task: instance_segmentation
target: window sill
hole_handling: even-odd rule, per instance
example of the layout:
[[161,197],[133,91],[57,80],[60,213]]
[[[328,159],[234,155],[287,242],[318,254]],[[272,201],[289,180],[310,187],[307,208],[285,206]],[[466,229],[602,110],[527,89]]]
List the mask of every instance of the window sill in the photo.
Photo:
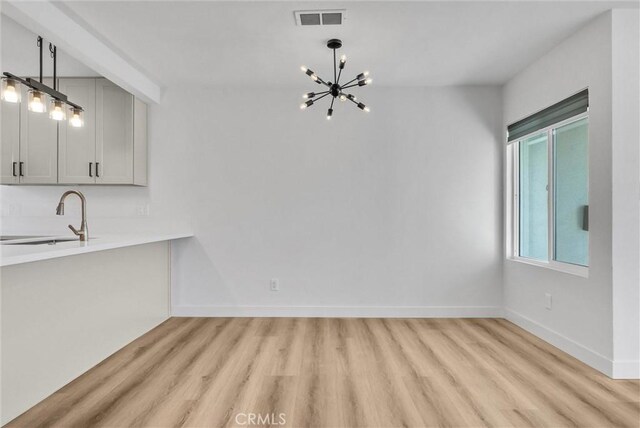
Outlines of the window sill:
[[585,278],[589,278],[589,268],[584,266],[575,265],[567,263],[563,263],[554,261],[550,262],[545,262],[519,257],[510,257],[506,260],[513,262],[521,263],[531,265],[553,270],[569,274]]

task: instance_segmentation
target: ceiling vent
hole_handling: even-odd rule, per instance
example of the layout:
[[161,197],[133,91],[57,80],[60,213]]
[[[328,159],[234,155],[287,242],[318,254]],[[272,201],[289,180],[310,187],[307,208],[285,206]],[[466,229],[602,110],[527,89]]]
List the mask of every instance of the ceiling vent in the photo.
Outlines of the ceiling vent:
[[346,9],[332,9],[330,10],[315,10],[295,11],[294,13],[297,25],[306,26],[343,25],[346,18]]

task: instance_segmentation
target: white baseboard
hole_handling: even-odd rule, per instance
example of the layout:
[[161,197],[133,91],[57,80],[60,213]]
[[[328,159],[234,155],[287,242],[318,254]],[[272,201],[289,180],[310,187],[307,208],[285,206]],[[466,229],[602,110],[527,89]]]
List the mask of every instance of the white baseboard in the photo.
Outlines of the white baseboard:
[[172,316],[177,317],[333,317],[356,318],[491,318],[503,318],[502,308],[497,306],[474,306],[470,307],[462,306],[397,306],[370,307],[348,306],[217,306],[195,306],[180,305],[172,307]]
[[613,361],[613,373],[611,377],[615,379],[640,379],[640,360],[627,360],[625,361]]
[[505,308],[505,318],[522,328],[581,361],[599,371],[610,377],[614,377],[613,361],[606,357],[584,346],[561,334],[542,325],[537,322],[518,313],[508,308]]

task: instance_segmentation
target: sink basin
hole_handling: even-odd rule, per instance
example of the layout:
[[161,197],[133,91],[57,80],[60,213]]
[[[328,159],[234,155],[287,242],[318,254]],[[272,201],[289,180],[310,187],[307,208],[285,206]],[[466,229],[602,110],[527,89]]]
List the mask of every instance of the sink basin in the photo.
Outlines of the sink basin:
[[16,235],[3,235],[5,236],[0,236],[0,241],[19,240],[30,239],[39,238],[43,237],[40,235],[36,235],[28,236],[24,235],[20,236]]
[[[19,242],[4,242],[3,245],[54,245],[59,242],[79,241],[79,238],[75,237],[63,238],[57,237],[59,238],[46,237],[39,239],[29,239],[30,238],[39,238],[37,237],[21,237],[16,239],[21,239]],[[22,239],[28,239],[30,240],[23,241]]]

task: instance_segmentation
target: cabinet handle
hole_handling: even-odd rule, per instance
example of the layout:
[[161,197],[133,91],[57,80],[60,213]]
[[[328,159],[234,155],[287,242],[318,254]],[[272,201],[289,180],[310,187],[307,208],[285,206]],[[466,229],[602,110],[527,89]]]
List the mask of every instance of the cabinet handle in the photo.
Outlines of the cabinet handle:
[[23,172],[23,168],[24,162],[19,162],[19,176],[24,176]]
[[93,177],[92,168],[93,162],[89,162],[89,177]]
[[99,162],[96,162],[96,177],[100,178],[98,177],[100,177],[99,172]]
[[15,177],[17,177],[16,170],[17,162],[12,162],[12,175]]

